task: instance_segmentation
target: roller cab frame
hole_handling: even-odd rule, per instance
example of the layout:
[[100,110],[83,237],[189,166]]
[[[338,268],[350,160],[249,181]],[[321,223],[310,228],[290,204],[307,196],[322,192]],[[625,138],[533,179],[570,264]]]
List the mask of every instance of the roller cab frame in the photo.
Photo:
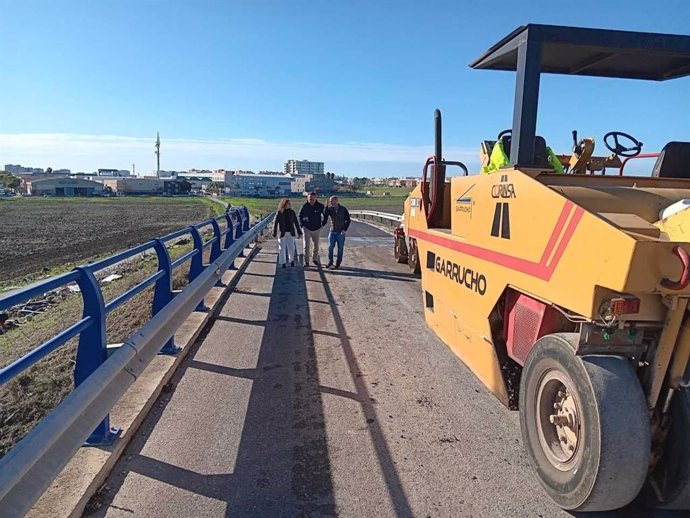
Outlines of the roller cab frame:
[[[519,410],[524,445],[540,484],[563,509],[599,511],[623,507],[638,496],[653,506],[690,510],[690,398],[687,393],[690,350],[690,322],[687,311],[690,290],[690,142],[671,142],[660,152],[649,176],[624,176],[625,161],[642,155],[642,142],[618,131],[607,134],[604,143],[611,154],[594,156],[595,138],[574,139],[572,153],[550,155],[545,139],[536,133],[540,73],[549,73],[662,81],[690,76],[690,37],[684,36],[530,24],[516,29],[470,65],[475,69],[516,71],[516,81],[512,129],[482,143],[480,154],[485,165],[499,142],[511,163],[488,174],[468,175],[464,164],[445,160],[441,147],[441,114],[435,113],[436,148],[424,165],[423,180],[406,200],[404,226],[396,233],[396,256],[421,274],[422,300],[428,325],[505,406]],[[457,166],[462,174],[446,179],[449,166]],[[554,155],[566,172],[557,174]]]

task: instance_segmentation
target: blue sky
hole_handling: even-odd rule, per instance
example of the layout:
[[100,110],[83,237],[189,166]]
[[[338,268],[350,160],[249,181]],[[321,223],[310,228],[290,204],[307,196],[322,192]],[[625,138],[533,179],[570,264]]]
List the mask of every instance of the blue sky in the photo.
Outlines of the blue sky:
[[[511,125],[514,73],[470,70],[468,63],[517,26],[530,22],[687,34],[690,23],[690,4],[687,0],[645,1],[434,1],[304,1],[132,1],[0,0],[0,167],[6,163],[89,171],[98,167],[137,168],[137,173],[155,170],[154,141],[157,130],[162,134],[162,169],[213,168],[280,169],[287,158],[325,160],[327,170],[348,175],[418,175],[433,143],[432,114],[437,107],[443,111],[445,155],[477,167],[479,143]],[[571,129],[600,138],[611,129],[625,131],[645,142],[645,151],[657,150],[668,140],[690,140],[690,78],[661,83],[547,75],[542,78],[538,130],[558,152],[570,151]]]

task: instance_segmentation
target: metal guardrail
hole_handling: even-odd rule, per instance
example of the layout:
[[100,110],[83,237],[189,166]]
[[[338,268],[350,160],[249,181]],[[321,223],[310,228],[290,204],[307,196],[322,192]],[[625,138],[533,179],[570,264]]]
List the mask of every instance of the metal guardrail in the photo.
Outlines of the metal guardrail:
[[[90,265],[78,267],[72,272],[38,283],[0,299],[0,310],[8,308],[46,291],[70,282],[77,282],[83,295],[84,313],[81,320],[10,365],[0,370],[0,384],[12,378],[76,335],[80,335],[75,370],[75,389],[0,460],[0,506],[2,516],[23,516],[31,507],[85,441],[106,442],[111,436],[108,417],[111,409],[157,354],[176,352],[172,338],[176,330],[189,314],[203,306],[203,300],[210,288],[219,283],[225,271],[233,267],[235,258],[242,256],[245,247],[262,232],[272,218],[273,213],[249,229],[249,210],[243,208],[167,235]],[[105,315],[154,283],[155,287],[151,319],[108,358],[106,349],[105,336]],[[158,272],[106,304],[94,272],[152,248],[158,253]],[[194,249],[172,263],[164,243],[186,234],[192,234]],[[174,268],[190,258],[189,285],[172,297],[172,272]],[[213,228],[213,238],[204,243],[199,229],[209,225]],[[210,264],[203,265],[203,249],[211,246]],[[229,226],[222,233],[217,221],[224,216]],[[221,239],[225,235],[225,246],[221,248]]]
[[376,211],[362,210],[357,210],[355,211],[350,211],[351,217],[355,217],[359,216],[363,219],[371,218],[375,220],[377,217],[381,222],[386,221],[396,223],[402,223],[404,218],[402,215],[398,215],[394,214]]

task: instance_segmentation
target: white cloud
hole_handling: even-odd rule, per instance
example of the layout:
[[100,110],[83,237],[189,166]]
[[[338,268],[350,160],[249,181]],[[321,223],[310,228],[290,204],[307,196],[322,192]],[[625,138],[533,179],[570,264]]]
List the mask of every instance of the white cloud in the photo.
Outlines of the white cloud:
[[[328,169],[340,174],[363,174],[376,169],[383,174],[401,174],[418,175],[426,157],[434,150],[432,144],[415,146],[356,142],[333,143],[293,142],[271,142],[253,138],[227,139],[175,139],[162,136],[161,141],[161,169],[184,170],[194,167],[198,168],[259,169],[282,170],[285,161],[292,158],[324,161]],[[74,171],[92,171],[100,167],[130,169],[133,163],[140,174],[155,171],[154,138],[129,137],[125,136],[43,133],[39,134],[0,134],[0,167],[7,163],[16,163],[36,167],[70,168]],[[444,149],[445,156],[477,164],[477,150],[456,147]]]

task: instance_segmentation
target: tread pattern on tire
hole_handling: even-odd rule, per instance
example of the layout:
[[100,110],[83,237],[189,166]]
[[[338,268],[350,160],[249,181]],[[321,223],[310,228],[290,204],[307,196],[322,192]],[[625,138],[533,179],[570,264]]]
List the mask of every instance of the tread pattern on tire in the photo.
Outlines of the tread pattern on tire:
[[[520,396],[520,418],[524,444],[532,465],[537,472],[540,482],[556,502],[566,509],[581,511],[606,511],[625,506],[637,496],[646,478],[651,444],[649,421],[643,392],[633,368],[626,358],[596,355],[579,357],[573,353],[578,337],[577,333],[557,333],[540,338],[530,353],[522,373]],[[586,411],[590,417],[589,434],[598,433],[598,437],[590,436],[589,441],[599,458],[590,458],[575,470],[566,485],[572,489],[568,494],[561,494],[542,477],[550,478],[548,465],[541,466],[531,447],[535,448],[537,456],[544,456],[537,448],[541,448],[535,435],[534,426],[527,423],[534,412],[526,409],[530,404],[526,399],[534,392],[528,378],[539,377],[539,369],[545,369],[547,364],[558,365],[575,382],[582,405],[588,405]],[[535,437],[537,445],[532,445],[531,437]],[[532,378],[531,383],[539,383]]]

